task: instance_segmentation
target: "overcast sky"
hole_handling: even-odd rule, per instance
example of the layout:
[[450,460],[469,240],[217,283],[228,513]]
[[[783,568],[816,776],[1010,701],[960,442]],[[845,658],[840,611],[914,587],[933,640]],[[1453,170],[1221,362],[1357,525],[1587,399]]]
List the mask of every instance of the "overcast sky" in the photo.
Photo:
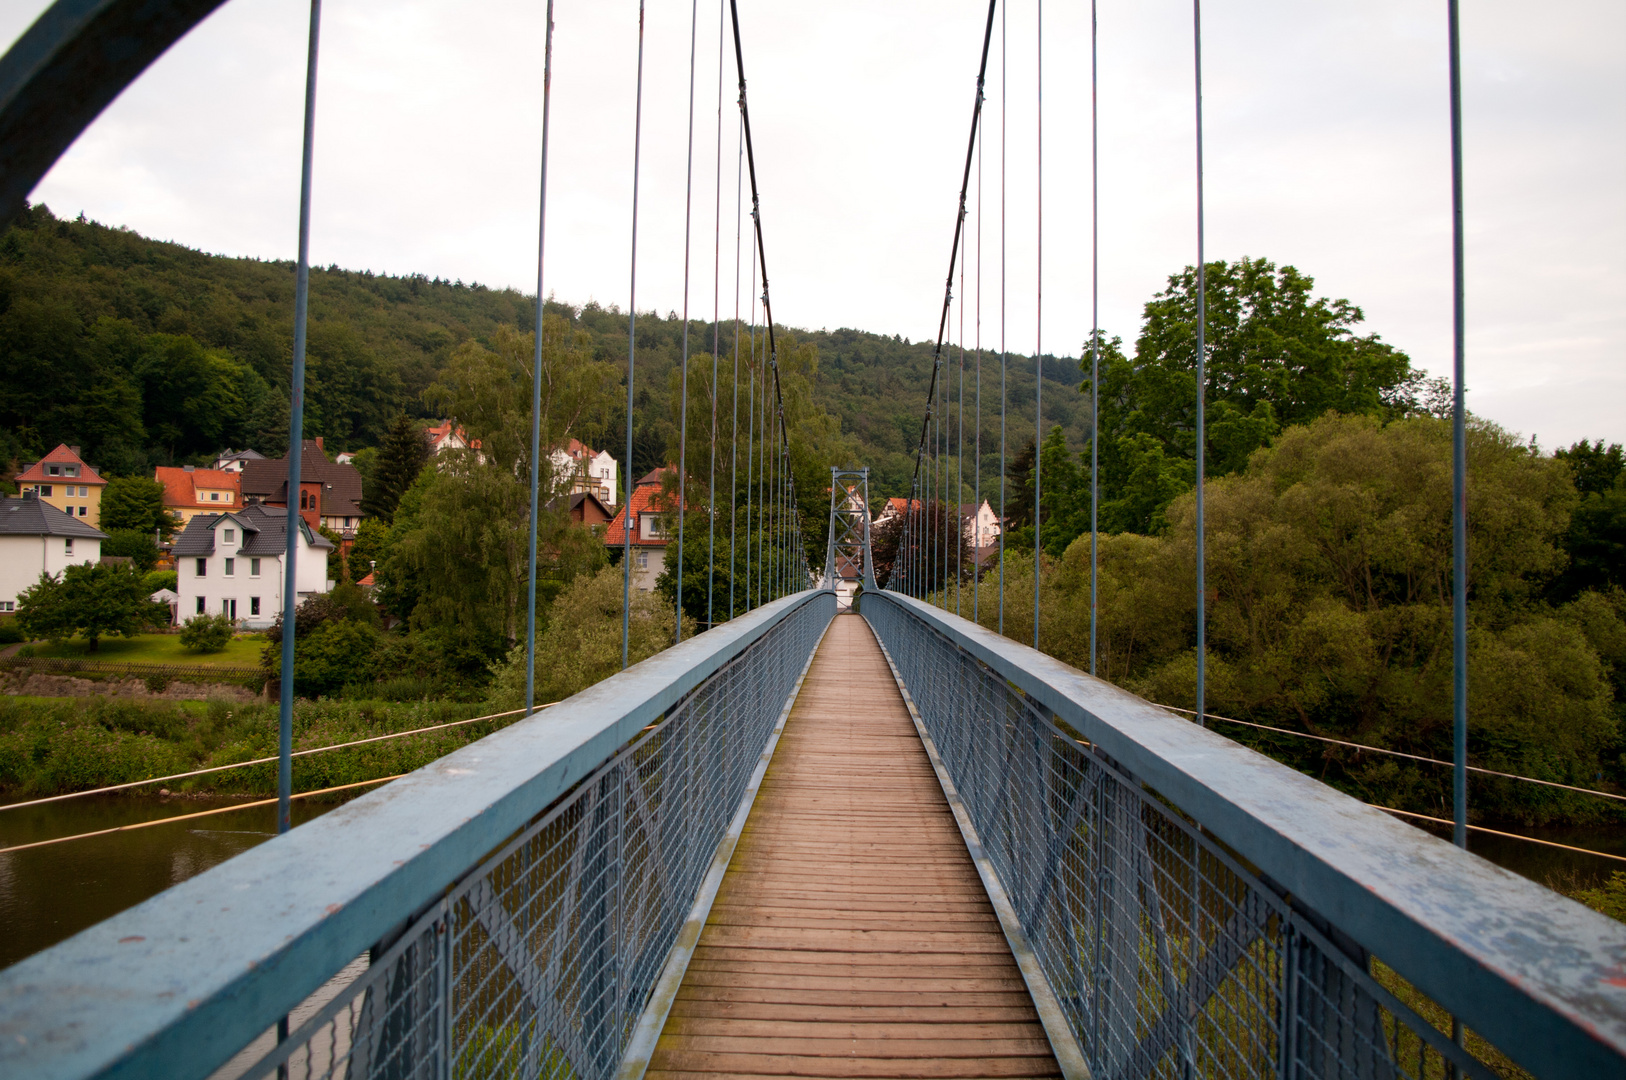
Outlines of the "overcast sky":
[[[1233,0],[1204,6],[1208,257],[1264,256],[1315,276],[1318,292],[1357,302],[1374,330],[1433,373],[1450,373],[1450,225],[1445,2]],[[1470,408],[1550,447],[1588,436],[1626,441],[1626,6],[1615,0],[1474,0],[1463,7]],[[986,5],[965,0],[741,2],[741,19],[775,315],[785,324],[931,337],[936,330]],[[314,262],[534,289],[544,0],[327,0],[323,29],[312,243]],[[33,195],[53,208],[215,252],[282,258],[294,256],[307,5],[303,0],[232,0],[154,65],[70,150]],[[1011,349],[1076,355],[1091,323],[1088,6],[1053,2],[1044,7],[1043,322],[1037,326],[1036,4],[1025,0],[1010,8],[1007,46],[996,27],[981,177],[981,341],[997,349],[1001,334],[1001,114],[1006,114],[1004,335]],[[1100,0],[1100,325],[1133,343],[1143,303],[1195,255],[1191,12],[1186,0]],[[563,301],[628,304],[636,0],[557,0],[546,288]],[[637,308],[682,310],[690,4],[653,0],[648,4]],[[718,178],[718,3],[702,0],[697,61],[690,313],[711,317]],[[737,127],[730,43],[722,108],[722,312],[734,311]],[[14,40],[46,5],[39,0],[0,0],[0,39]],[[978,223],[974,185],[966,343],[976,337]]]

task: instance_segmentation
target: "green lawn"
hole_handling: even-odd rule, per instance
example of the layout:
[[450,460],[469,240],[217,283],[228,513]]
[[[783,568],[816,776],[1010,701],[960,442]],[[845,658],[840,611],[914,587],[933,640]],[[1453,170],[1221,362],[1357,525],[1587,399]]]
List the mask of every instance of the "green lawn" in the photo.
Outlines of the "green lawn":
[[89,652],[87,642],[77,638],[56,644],[36,643],[31,646],[33,656],[52,658],[88,658],[104,661],[186,665],[258,666],[262,647],[266,643],[262,634],[234,637],[222,651],[210,653],[194,652],[181,648],[179,634],[143,634],[133,638],[103,637],[95,654]]

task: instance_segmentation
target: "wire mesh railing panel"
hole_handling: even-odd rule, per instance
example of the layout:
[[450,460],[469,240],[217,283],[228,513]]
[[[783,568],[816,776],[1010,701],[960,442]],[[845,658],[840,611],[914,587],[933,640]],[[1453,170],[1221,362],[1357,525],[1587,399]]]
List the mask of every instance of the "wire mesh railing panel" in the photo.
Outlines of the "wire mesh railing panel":
[[1095,1078],[1313,1078],[1317,1080],[1442,1080],[1446,1075],[1490,1076],[1486,1067],[1390,994],[1371,974],[1366,954],[1268,884],[1201,826],[1104,754],[1067,731],[1000,674],[898,602],[865,603],[863,612],[891,657],[938,751]]
[[391,943],[382,943],[365,971],[244,1074],[301,1080],[506,1080],[510,1078],[600,1078],[613,1076],[634,1026],[650,996],[780,712],[834,611],[832,596],[801,605],[702,683],[496,852],[485,858]]

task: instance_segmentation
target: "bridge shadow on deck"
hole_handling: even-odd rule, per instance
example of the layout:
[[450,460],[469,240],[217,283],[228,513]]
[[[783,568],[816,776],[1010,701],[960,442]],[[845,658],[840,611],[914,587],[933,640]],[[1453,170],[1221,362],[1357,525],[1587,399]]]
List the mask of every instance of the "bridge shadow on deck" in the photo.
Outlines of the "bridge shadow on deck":
[[1014,959],[888,666],[868,624],[855,614],[836,617],[807,674],[646,1073],[652,1078],[716,1075],[851,1077],[1060,1076],[1060,1071]]

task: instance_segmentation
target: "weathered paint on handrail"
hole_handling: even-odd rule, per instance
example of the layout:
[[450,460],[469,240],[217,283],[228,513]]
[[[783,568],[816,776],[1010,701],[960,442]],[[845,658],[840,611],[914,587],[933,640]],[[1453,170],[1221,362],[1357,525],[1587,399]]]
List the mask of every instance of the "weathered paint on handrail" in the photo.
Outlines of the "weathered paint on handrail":
[[1387,815],[1308,777],[1100,679],[913,598],[889,591],[872,593],[865,601],[896,603],[1015,686],[1246,859],[1289,895],[1308,906],[1526,1068],[1541,1076],[1618,1076],[1626,1056],[1626,926]]
[[446,887],[723,666],[798,608],[830,594],[812,590],[783,598],[686,641],[557,704],[212,869],[0,973],[0,1075],[52,1080],[98,1076],[204,1076],[318,988],[332,973],[434,902]]

